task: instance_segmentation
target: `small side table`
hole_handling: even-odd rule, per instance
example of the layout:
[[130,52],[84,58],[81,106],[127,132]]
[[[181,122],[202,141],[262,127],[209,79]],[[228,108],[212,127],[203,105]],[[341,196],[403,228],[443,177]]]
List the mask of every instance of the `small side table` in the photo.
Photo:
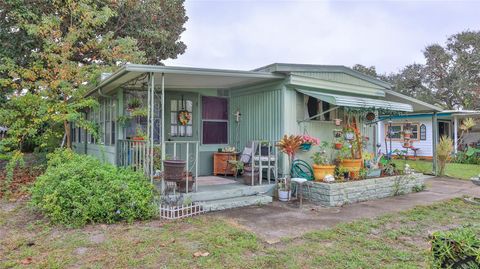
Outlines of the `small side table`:
[[237,160],[239,153],[237,152],[215,152],[213,156],[213,173],[215,176],[220,175],[234,175],[234,171],[233,166],[228,162],[234,160],[232,161]]

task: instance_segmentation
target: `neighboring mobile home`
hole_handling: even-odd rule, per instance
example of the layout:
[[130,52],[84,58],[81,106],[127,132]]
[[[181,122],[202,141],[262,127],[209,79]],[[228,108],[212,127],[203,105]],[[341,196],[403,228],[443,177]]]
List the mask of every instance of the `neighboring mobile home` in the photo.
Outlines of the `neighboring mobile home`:
[[[402,131],[406,123],[410,123],[413,127],[411,144],[415,151],[411,150],[407,150],[407,155],[414,156],[416,150],[416,157],[426,159],[431,159],[434,154],[434,143],[433,132],[435,123],[432,119],[434,115],[431,113],[415,113],[413,114],[401,115],[389,117],[382,117],[383,120],[378,129],[378,135],[382,153],[398,150],[404,150],[403,143]],[[438,134],[436,137],[437,143],[442,136],[447,136],[453,139],[455,144],[454,148],[455,153],[459,150],[463,150],[468,146],[472,146],[476,147],[480,146],[480,127],[478,124],[468,131],[463,133],[460,127],[464,119],[469,118],[474,118],[477,122],[480,117],[480,111],[464,110],[446,110],[441,112],[436,113],[437,120],[436,129]],[[391,138],[388,135],[389,128],[392,132]],[[462,137],[461,141],[458,140]]]
[[[389,84],[343,66],[307,65],[299,64],[273,64],[250,71],[127,64],[100,82],[98,86],[86,95],[97,97],[101,105],[97,110],[85,112],[85,117],[98,123],[100,136],[98,140],[84,130],[73,126],[73,144],[76,151],[97,156],[117,165],[131,165],[136,161],[147,161],[152,163],[146,172],[152,176],[160,168],[160,159],[181,158],[189,160],[188,170],[200,175],[213,175],[213,154],[223,147],[234,146],[240,153],[249,141],[270,141],[271,146],[285,134],[300,134],[307,133],[324,141],[333,141],[334,119],[343,119],[349,108],[396,111],[400,113],[424,113],[439,112],[439,108],[392,91]],[[379,123],[363,121],[360,125],[364,134],[370,138],[367,146],[373,153],[378,142],[377,132]],[[154,158],[146,160],[132,155],[128,150],[131,146],[146,143],[145,151]],[[285,173],[286,161],[284,157],[278,164],[280,174]],[[138,135],[145,137],[144,142],[137,140]],[[305,155],[299,155],[306,160]]]

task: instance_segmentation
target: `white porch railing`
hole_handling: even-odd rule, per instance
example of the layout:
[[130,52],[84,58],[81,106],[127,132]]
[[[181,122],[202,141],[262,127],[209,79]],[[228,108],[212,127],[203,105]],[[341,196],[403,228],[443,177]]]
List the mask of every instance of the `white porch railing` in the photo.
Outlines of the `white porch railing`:
[[131,167],[137,171],[142,170],[148,176],[147,147],[147,141],[139,140],[118,140],[117,147],[117,165],[124,167]]
[[[198,141],[165,141],[165,159],[178,160],[182,160],[186,161],[185,174],[185,192],[188,193],[191,186],[189,186],[190,182],[189,177],[191,173],[195,189],[196,192],[198,188],[197,183],[198,173],[199,143]],[[147,141],[139,140],[118,140],[117,147],[117,166],[130,167],[137,171],[143,171],[147,177],[149,175],[149,154]],[[153,171],[160,170],[162,175],[163,169],[163,163],[161,159],[161,145],[155,144],[153,152]],[[162,182],[162,193],[166,187],[169,187],[166,182]]]

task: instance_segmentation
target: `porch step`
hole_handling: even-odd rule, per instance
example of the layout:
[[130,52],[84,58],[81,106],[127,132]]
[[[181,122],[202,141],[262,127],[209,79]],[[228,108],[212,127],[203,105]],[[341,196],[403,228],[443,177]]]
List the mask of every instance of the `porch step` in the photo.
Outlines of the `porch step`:
[[267,195],[252,195],[250,196],[238,197],[216,200],[212,200],[208,201],[200,202],[199,203],[205,211],[217,211],[234,208],[255,205],[264,205],[272,202],[272,197]]
[[268,184],[253,186],[244,185],[240,184],[228,184],[224,185],[215,185],[211,186],[199,187],[198,192],[194,192],[183,195],[186,199],[188,197],[192,202],[203,201],[201,202],[220,200],[239,197],[248,197],[254,195],[267,195],[272,196],[273,194],[274,184]]

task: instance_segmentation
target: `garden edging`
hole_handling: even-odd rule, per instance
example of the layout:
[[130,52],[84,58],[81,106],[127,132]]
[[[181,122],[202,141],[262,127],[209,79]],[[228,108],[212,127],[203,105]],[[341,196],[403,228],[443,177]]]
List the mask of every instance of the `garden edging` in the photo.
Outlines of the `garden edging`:
[[429,177],[419,173],[415,173],[408,175],[403,175],[369,179],[336,183],[312,182],[308,182],[308,189],[304,194],[305,198],[312,202],[326,206],[336,206],[363,201],[378,199],[414,192],[416,187],[419,191],[424,185],[424,180]]

